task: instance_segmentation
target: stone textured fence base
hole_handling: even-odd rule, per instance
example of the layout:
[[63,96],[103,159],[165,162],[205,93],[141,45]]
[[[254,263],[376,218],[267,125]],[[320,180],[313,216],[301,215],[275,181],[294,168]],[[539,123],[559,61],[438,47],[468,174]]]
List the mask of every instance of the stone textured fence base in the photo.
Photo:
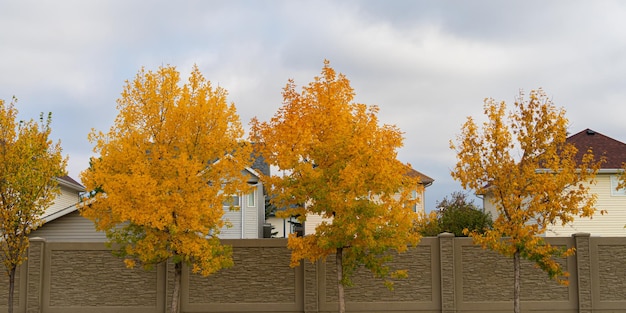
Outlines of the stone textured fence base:
[[[367,271],[359,271],[354,278],[355,286],[346,290],[347,312],[451,312],[512,312],[513,276],[513,261],[471,244],[471,239],[444,234],[436,238],[424,238],[419,246],[394,257],[393,268],[409,269],[409,279],[395,281],[395,289],[389,290]],[[128,268],[101,243],[62,243],[33,238],[26,263],[20,268],[16,286],[15,312],[23,313],[126,312],[166,312],[173,286],[173,264],[162,264],[149,271]],[[224,240],[225,244],[233,245],[235,266],[205,278],[184,269],[181,297],[181,312],[303,312],[307,313],[336,312],[337,304],[334,258],[315,264],[307,262],[296,268],[289,268],[290,253],[284,239],[256,239],[252,240]],[[531,262],[524,262],[522,270],[522,312],[626,312],[626,238],[595,238],[585,234],[578,234],[570,238],[547,238],[551,244],[576,248],[576,255],[559,261],[570,273],[570,286],[562,286],[548,279],[547,275],[534,267]],[[0,275],[0,312],[6,311],[8,282],[6,275]]]

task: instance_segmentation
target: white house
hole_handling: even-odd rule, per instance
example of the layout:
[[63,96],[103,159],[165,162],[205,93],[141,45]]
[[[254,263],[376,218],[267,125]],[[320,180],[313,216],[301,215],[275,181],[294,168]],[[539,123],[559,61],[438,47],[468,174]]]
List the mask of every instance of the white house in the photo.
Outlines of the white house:
[[[585,152],[591,148],[596,158],[604,156],[606,160],[602,165],[596,177],[597,183],[590,186],[591,193],[597,195],[596,212],[592,219],[575,217],[574,221],[563,226],[559,225],[550,225],[544,235],[549,236],[570,236],[575,233],[589,233],[593,236],[626,236],[626,189],[617,190],[618,178],[624,162],[626,162],[626,144],[590,129],[586,129],[567,138],[567,142],[573,144],[578,150],[577,157],[579,161]],[[483,197],[483,204],[486,212],[491,212],[494,217],[498,214],[488,194]]]
[[[104,232],[97,232],[92,221],[80,215],[77,206],[80,200],[80,195],[86,190],[83,186],[68,176],[57,178],[62,191],[52,206],[48,208],[42,217],[45,224],[31,233],[29,237],[39,237],[44,238],[48,241],[67,242],[103,242],[107,240]],[[263,185],[259,180],[259,174],[252,168],[247,168],[242,171],[248,178],[248,183],[254,187],[252,192],[245,195],[232,196],[236,203],[233,203],[241,208],[237,211],[232,211],[229,206],[224,206],[225,213],[223,217],[233,226],[222,228],[220,238],[228,239],[251,238],[263,238],[264,202]]]

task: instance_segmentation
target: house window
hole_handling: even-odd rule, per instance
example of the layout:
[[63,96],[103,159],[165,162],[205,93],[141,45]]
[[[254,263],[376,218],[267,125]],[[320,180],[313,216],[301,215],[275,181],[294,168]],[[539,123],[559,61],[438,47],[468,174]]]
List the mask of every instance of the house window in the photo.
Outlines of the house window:
[[223,206],[228,207],[239,207],[240,205],[240,200],[238,195],[234,195],[225,197],[223,202]]
[[[418,199],[418,195],[417,190],[412,190],[412,200]],[[418,204],[416,203],[412,206],[412,210],[415,212],[419,211],[418,210]]]
[[256,201],[255,192],[253,191],[247,194],[247,206],[250,207],[255,207],[256,205]]
[[615,175],[611,175],[611,196],[626,196],[626,188],[617,189],[617,188],[619,184],[619,176]]

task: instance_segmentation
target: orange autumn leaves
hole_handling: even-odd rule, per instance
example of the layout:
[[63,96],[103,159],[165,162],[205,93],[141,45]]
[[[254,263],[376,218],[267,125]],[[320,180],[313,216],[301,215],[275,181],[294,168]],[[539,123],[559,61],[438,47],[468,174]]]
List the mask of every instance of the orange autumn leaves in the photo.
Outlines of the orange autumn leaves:
[[226,101],[227,92],[220,88],[213,88],[195,66],[186,84],[182,84],[179,74],[174,67],[162,67],[156,72],[141,70],[133,81],[127,83],[118,102],[119,114],[108,133],[93,131],[88,138],[95,143],[94,151],[100,156],[92,159],[90,168],[82,173],[81,177],[88,190],[98,190],[82,209],[80,213],[96,222],[96,229],[106,231],[110,239],[121,246],[120,253],[127,258],[127,265],[134,265],[135,260],[147,266],[172,258],[176,262],[189,263],[195,271],[207,275],[232,264],[230,248],[220,245],[216,236],[224,224],[222,203],[228,195],[246,192],[249,187],[242,172],[250,163],[250,146],[242,143],[243,130],[234,106]]
[[408,165],[397,160],[397,149],[402,146],[402,132],[394,125],[380,125],[377,118],[378,108],[353,102],[355,94],[347,78],[335,72],[326,60],[321,74],[299,92],[291,79],[283,90],[284,104],[269,122],[252,121],[251,140],[257,143],[267,162],[278,169],[278,174],[266,178],[275,206],[287,208],[281,216],[297,216],[302,222],[314,214],[333,219],[322,222],[313,234],[302,237],[290,236],[288,245],[292,250],[292,267],[304,259],[316,262],[344,247],[344,284],[350,284],[349,274],[360,266],[365,266],[382,278],[392,274],[384,264],[389,259],[385,252],[391,249],[402,252],[419,241],[419,235],[412,231],[417,215],[411,208],[417,200],[412,197],[412,192],[419,187],[417,179],[406,176]]
[[531,91],[527,100],[522,92],[515,103],[513,111],[507,112],[506,103],[485,99],[484,112],[488,120],[480,128],[471,117],[463,126],[461,134],[451,146],[457,153],[458,162],[451,175],[466,189],[474,190],[491,201],[498,211],[491,229],[482,234],[469,233],[477,243],[508,256],[519,253],[522,257],[533,261],[553,278],[566,284],[567,274],[552,257],[570,255],[574,249],[562,249],[551,246],[539,238],[550,224],[565,224],[572,221],[575,216],[589,217],[594,213],[595,196],[588,192],[601,163],[593,161],[592,151],[588,151],[580,164],[575,161],[576,148],[566,142],[568,122],[563,109],[557,109],[543,91],[539,89]]
[[[109,240],[119,248],[117,252],[130,267],[138,262],[147,267],[171,259],[175,264],[175,283],[171,311],[176,312],[181,263],[190,265],[193,271],[208,275],[232,264],[231,248],[220,244],[217,236],[224,225],[222,204],[229,195],[245,193],[248,189],[242,170],[250,166],[251,143],[242,139],[243,132],[233,104],[226,104],[226,90],[212,87],[195,66],[187,83],[181,84],[179,74],[174,67],[162,67],[156,72],[141,70],[133,81],[127,83],[118,102],[119,114],[109,132],[92,131],[89,138],[95,145],[94,152],[99,155],[81,177],[92,196],[82,206],[81,213],[94,221],[98,230],[106,231]],[[417,179],[406,175],[409,166],[398,161],[396,151],[402,144],[402,133],[393,125],[378,125],[378,108],[352,102],[354,93],[345,76],[339,75],[325,62],[322,75],[298,93],[292,80],[283,91],[285,104],[270,122],[261,123],[253,119],[250,140],[271,165],[286,175],[262,177],[277,207],[287,208],[283,216],[295,215],[301,220],[314,213],[333,220],[321,224],[314,235],[289,239],[293,266],[302,258],[315,260],[346,248],[343,262],[346,275],[338,283],[349,284],[350,273],[360,266],[365,266],[381,277],[403,277],[406,271],[391,271],[384,263],[390,260],[387,250],[406,251],[408,244],[417,244],[420,235],[412,231],[417,215],[411,209],[417,200],[412,194],[418,187]]]

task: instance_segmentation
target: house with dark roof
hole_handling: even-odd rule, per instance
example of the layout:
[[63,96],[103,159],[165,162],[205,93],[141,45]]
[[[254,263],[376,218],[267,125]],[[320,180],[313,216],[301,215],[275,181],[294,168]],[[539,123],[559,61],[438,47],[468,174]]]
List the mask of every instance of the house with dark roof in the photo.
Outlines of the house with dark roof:
[[[592,219],[575,217],[574,221],[565,225],[552,225],[548,227],[545,236],[570,236],[576,233],[589,233],[593,236],[626,236],[626,189],[617,189],[618,181],[623,165],[626,160],[626,144],[590,129],[586,129],[568,137],[566,141],[575,146],[578,150],[576,158],[579,162],[587,151],[591,149],[597,162],[601,157],[605,159],[596,177],[596,183],[590,186],[590,193],[597,195],[596,206],[596,212]],[[493,203],[489,199],[491,195],[487,194],[482,197],[485,212],[490,212],[493,216],[497,216],[497,211]]]
[[582,156],[587,150],[591,149],[596,159],[603,157],[605,159],[596,177],[597,183],[591,186],[591,192],[597,195],[596,212],[592,219],[584,218],[577,218],[571,223],[564,226],[556,225],[550,228],[546,234],[548,236],[567,236],[579,232],[589,233],[593,236],[626,236],[626,189],[617,189],[619,177],[626,159],[626,144],[590,129],[586,129],[566,138],[567,142],[574,145],[578,149],[577,160],[581,160]]

